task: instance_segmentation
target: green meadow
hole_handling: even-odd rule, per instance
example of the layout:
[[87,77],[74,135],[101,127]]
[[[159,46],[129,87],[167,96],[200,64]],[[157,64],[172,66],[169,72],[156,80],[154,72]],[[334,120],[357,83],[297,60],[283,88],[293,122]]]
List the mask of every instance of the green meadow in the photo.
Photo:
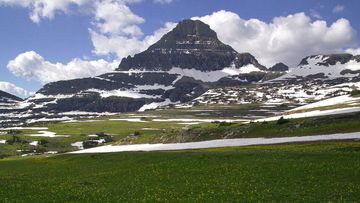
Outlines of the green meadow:
[[246,147],[180,151],[111,153],[103,154],[61,155],[46,157],[42,156],[22,158],[9,158],[0,160],[0,198],[2,202],[241,202],[265,202],[269,201],[282,202],[357,202],[360,198],[360,142],[354,141],[325,142]]

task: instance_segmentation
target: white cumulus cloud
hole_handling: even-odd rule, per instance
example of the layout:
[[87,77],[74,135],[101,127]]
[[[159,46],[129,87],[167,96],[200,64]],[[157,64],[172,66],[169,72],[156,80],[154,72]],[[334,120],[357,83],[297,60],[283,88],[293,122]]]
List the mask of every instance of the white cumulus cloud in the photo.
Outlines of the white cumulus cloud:
[[176,23],[166,22],[163,27],[155,31],[152,35],[146,36],[145,37],[139,25],[145,22],[145,19],[133,13],[125,3],[112,0],[103,0],[95,5],[95,15],[93,23],[94,27],[89,29],[90,36],[94,47],[93,52],[98,55],[104,55],[115,54],[119,58],[127,57],[129,55],[133,55],[145,50],[153,43],[160,39],[162,35],[166,33],[175,27]]
[[345,10],[345,6],[343,5],[337,4],[339,5],[336,5],[333,9],[333,13],[339,13]]
[[168,4],[173,2],[175,0],[155,0],[152,2],[156,3],[161,4]]
[[13,6],[18,6],[22,7],[27,8],[30,10],[30,15],[29,13],[30,19],[34,22],[38,23],[43,19],[53,19],[55,15],[56,12],[60,12],[67,13],[69,10],[71,5],[79,6],[83,6],[90,2],[90,0],[0,0],[0,5]]
[[348,48],[350,49],[346,49],[346,52],[351,54],[354,55],[360,55],[360,48]]
[[151,35],[141,38],[134,36],[129,36],[118,34],[120,35],[109,35],[95,31],[91,29],[89,30],[91,38],[94,48],[94,53],[98,55],[103,55],[116,54],[118,58],[126,57],[129,55],[133,55],[142,51],[146,50],[149,46],[157,41],[165,34],[171,30],[176,26],[176,23],[168,22],[164,24],[164,26],[158,29]]
[[76,58],[72,60],[67,64],[59,63],[52,63],[46,60],[40,55],[33,51],[29,51],[18,55],[15,59],[11,60],[6,67],[15,75],[24,78],[28,80],[34,80],[39,81],[43,84],[56,81],[87,77],[95,76],[112,71],[119,65],[119,61],[108,62],[104,60],[100,59],[101,60],[86,61]]
[[6,92],[17,96],[23,98],[29,97],[30,95],[34,94],[34,92],[30,92],[12,83],[1,81],[0,82],[0,90],[4,91]]
[[353,29],[348,20],[342,18],[333,23],[329,26],[326,21],[320,20],[313,21],[311,18],[303,13],[297,13],[292,15],[276,17],[269,23],[256,19],[245,20],[235,13],[222,10],[209,15],[200,17],[195,17],[192,19],[198,19],[210,25],[210,27],[216,31],[220,40],[230,45],[239,52],[248,52],[254,55],[264,65],[270,66],[278,62],[283,62],[291,66],[297,65],[304,56],[322,53],[332,53],[343,52],[346,47],[350,47],[356,45],[356,31]]
[[142,23],[146,21],[142,17],[138,16],[131,11],[128,6],[127,6],[122,2],[110,0],[106,0],[104,1],[100,1],[95,4],[95,23],[101,33],[105,34],[116,35],[121,35],[140,36],[143,34],[141,30],[137,25]]

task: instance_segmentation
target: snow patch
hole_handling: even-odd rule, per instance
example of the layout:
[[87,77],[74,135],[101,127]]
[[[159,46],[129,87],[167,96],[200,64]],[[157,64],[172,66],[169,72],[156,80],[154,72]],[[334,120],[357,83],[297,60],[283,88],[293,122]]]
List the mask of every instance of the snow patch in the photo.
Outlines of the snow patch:
[[146,121],[145,121],[140,118],[119,118],[117,119],[108,119],[111,121],[120,121],[135,122],[148,122]]
[[166,99],[165,101],[161,102],[155,102],[148,104],[143,105],[138,111],[141,112],[143,112],[147,110],[159,108],[158,107],[166,106],[172,103],[170,100],[171,99]]
[[38,131],[38,134],[28,134],[25,136],[38,137],[69,137],[69,135],[58,135],[54,132],[46,131]]
[[351,97],[350,95],[344,95],[336,97],[328,99],[327,99],[317,102],[302,106],[295,108],[289,111],[295,111],[309,109],[321,107],[336,105],[341,104],[349,104],[358,101],[360,101],[360,98]]
[[231,147],[259,145],[279,144],[284,143],[305,142],[314,141],[339,140],[360,139],[360,132],[354,133],[335,134],[327,135],[306,136],[298,137],[292,137],[270,138],[250,138],[228,139],[215,140],[198,142],[181,143],[169,144],[148,144],[128,145],[124,145],[120,146],[110,145],[83,150],[79,151],[71,152],[72,154],[93,153],[125,152],[126,151],[152,151],[175,150],[200,149],[212,148]]

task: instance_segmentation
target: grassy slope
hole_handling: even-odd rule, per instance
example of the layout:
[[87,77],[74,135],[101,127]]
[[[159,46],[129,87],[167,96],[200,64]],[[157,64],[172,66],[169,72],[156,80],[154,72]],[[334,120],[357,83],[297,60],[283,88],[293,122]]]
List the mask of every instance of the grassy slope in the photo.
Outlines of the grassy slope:
[[[212,139],[233,138],[265,137],[276,137],[299,136],[339,133],[356,132],[360,131],[360,113],[354,113],[356,114],[339,115],[297,119],[288,120],[288,122],[283,124],[277,124],[277,121],[269,122],[261,122],[246,124],[236,124],[228,125],[211,123],[198,125],[176,136],[171,136],[166,141],[166,137],[162,137],[162,142],[171,142],[180,141],[184,142],[208,140]],[[160,141],[155,136],[154,140],[147,140],[150,142]]]
[[[183,126],[176,123],[148,122],[141,123],[122,121],[116,121],[102,120],[98,122],[69,123],[57,123],[38,125],[36,126],[44,127],[48,127],[50,131],[55,132],[59,135],[72,135],[68,137],[58,137],[54,138],[44,137],[30,137],[25,134],[36,134],[38,131],[26,130],[22,130],[22,134],[18,135],[22,140],[26,140],[29,142],[43,139],[48,141],[47,148],[50,151],[57,151],[62,152],[75,150],[71,147],[71,143],[84,140],[89,139],[88,135],[104,132],[113,135],[115,140],[119,140],[137,131],[141,132],[141,136],[137,142],[143,142],[140,140],[150,140],[163,134],[165,129],[167,135],[169,135]],[[0,155],[3,154],[16,155],[16,149],[20,149],[20,144],[18,143],[12,145],[0,145]],[[8,140],[12,138],[10,135],[0,135],[0,140],[3,139]],[[141,130],[144,128],[155,128],[155,130]]]
[[61,155],[49,158],[40,157],[34,158],[0,160],[0,199],[5,202],[54,202],[77,202],[81,201],[102,202],[127,201],[138,202],[142,201],[151,202],[200,202],[269,201],[292,202],[296,201],[307,202],[353,202],[360,199],[360,142],[328,142],[324,143],[315,143],[215,149],[174,152],[128,153],[121,153],[86,155]]

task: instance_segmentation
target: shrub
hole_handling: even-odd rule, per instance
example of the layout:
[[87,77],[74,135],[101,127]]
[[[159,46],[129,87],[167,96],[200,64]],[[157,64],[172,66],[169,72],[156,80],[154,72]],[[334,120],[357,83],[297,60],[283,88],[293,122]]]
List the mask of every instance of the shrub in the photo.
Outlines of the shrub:
[[7,131],[7,134],[12,135],[17,135],[22,133],[22,131],[18,130],[11,130]]
[[107,142],[111,142],[115,140],[114,139],[113,136],[109,135],[108,135],[102,139],[105,139],[106,144]]
[[44,146],[48,144],[50,142],[44,139],[42,139],[39,141],[39,145],[44,145]]
[[20,143],[23,141],[17,136],[13,135],[11,139],[10,139],[5,142],[11,145],[15,143]]
[[351,96],[360,97],[360,90],[354,90],[351,92]]
[[46,152],[48,150],[44,147],[37,147],[36,150],[37,153],[41,153],[42,154]]
[[91,140],[87,140],[83,142],[83,145],[84,149],[96,147],[98,146],[98,142]]
[[106,137],[107,135],[103,132],[99,132],[101,133],[96,133],[96,135],[100,138]]
[[8,154],[1,154],[0,152],[0,159],[3,159],[9,157],[11,156]]
[[284,124],[289,122],[289,120],[284,118],[285,117],[280,117],[278,121],[277,122],[278,125]]
[[96,134],[98,137],[98,139],[105,139],[105,142],[110,142],[114,141],[114,139],[112,135],[105,134],[104,132],[99,132],[101,133],[96,133]]
[[233,124],[230,122],[220,122],[219,126],[221,127],[224,126],[230,126]]

